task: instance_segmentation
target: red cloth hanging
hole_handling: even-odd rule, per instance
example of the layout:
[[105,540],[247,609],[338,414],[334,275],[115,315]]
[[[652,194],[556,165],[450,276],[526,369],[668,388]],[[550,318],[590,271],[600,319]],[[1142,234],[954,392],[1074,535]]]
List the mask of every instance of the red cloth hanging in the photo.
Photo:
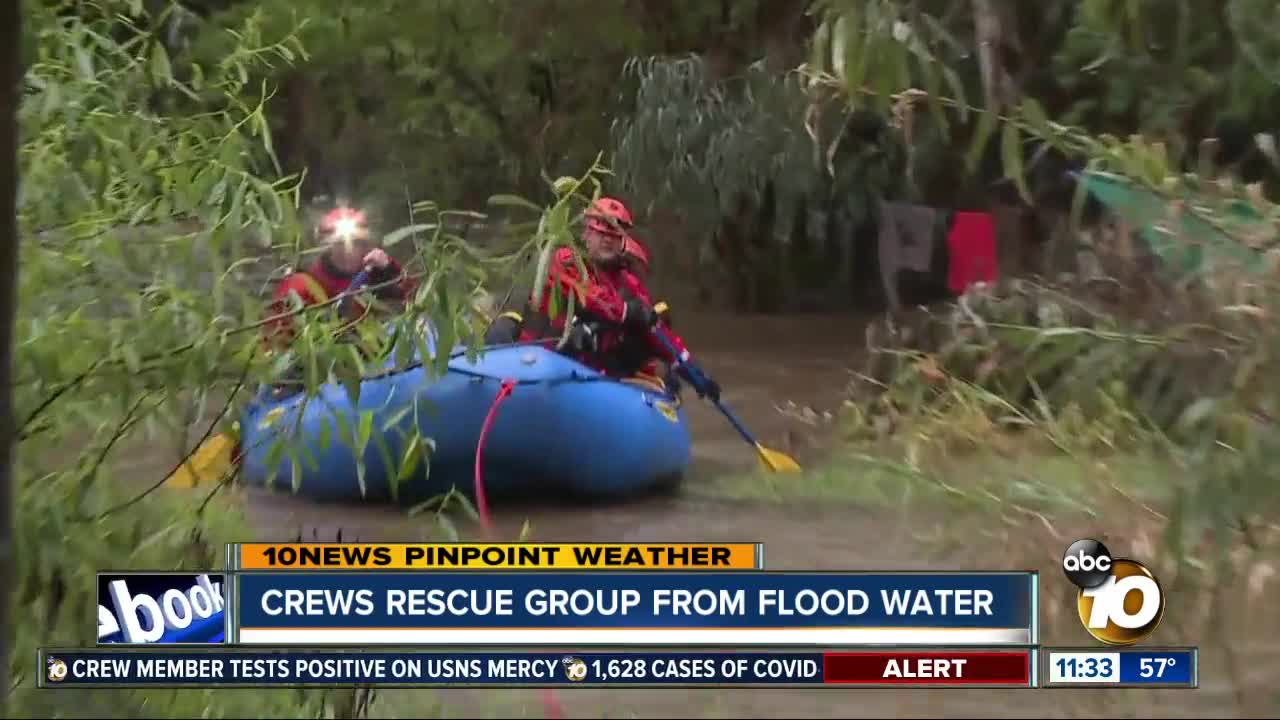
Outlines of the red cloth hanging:
[[946,238],[949,252],[948,288],[957,295],[963,294],[970,285],[980,282],[994,283],[998,276],[995,224],[991,214],[976,212],[956,212],[951,230]]

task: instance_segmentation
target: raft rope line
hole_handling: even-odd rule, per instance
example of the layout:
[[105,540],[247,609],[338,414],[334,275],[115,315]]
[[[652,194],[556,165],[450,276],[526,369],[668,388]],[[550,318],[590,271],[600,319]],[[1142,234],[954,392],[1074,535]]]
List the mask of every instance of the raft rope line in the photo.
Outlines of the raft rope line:
[[497,412],[503,401],[510,396],[517,382],[511,379],[504,379],[502,384],[486,416],[481,428],[477,443],[474,466],[474,481],[478,515],[482,526],[487,536],[491,534],[492,528],[483,481],[483,453],[487,440],[488,434],[497,416]]
[[[522,382],[508,378],[502,380],[500,388],[491,405],[481,428],[476,448],[474,467],[474,481],[477,511],[481,524],[487,539],[492,539],[492,525],[483,480],[483,453],[489,432],[497,416],[498,411],[503,402],[510,397],[515,387]],[[558,720],[564,716],[563,708],[553,688],[547,688],[542,691],[545,716]]]

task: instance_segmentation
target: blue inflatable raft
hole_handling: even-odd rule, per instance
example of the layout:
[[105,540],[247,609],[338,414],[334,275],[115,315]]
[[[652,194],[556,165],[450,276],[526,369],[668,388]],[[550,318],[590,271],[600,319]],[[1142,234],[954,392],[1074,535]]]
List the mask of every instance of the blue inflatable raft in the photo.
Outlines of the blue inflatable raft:
[[[485,495],[565,492],[593,496],[623,496],[674,487],[692,459],[690,435],[679,401],[658,387],[612,379],[550,349],[534,345],[513,345],[486,349],[474,362],[461,350],[455,350],[442,377],[418,366],[363,381],[357,408],[341,384],[325,385],[319,393],[273,399],[268,391],[261,392],[240,417],[242,483],[278,488],[322,501],[385,501],[418,502],[456,489],[473,497],[476,454],[482,428],[506,380],[515,384],[494,412],[481,455]],[[416,429],[429,447],[411,471],[401,472]],[[362,453],[364,472],[360,478],[355,449],[362,418],[370,434]]]

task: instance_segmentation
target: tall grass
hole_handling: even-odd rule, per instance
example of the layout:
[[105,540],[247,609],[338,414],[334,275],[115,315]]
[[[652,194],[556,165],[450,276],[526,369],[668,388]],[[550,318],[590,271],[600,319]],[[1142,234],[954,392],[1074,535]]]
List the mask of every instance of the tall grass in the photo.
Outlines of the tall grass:
[[[1247,672],[1225,627],[1261,611],[1280,551],[1280,478],[1279,387],[1280,355],[1275,319],[1280,307],[1280,284],[1273,274],[1224,269],[1173,279],[1164,266],[1141,268],[1133,261],[1113,263],[1109,272],[1063,276],[1059,282],[1013,281],[975,288],[946,306],[882,319],[867,328],[868,358],[852,380],[841,429],[851,448],[845,455],[860,471],[837,473],[859,487],[860,496],[911,502],[923,496],[946,501],[927,539],[943,550],[959,550],[978,533],[989,536],[1013,566],[1044,566],[1043,548],[1062,546],[1084,532],[1108,532],[1137,557],[1151,558],[1170,591],[1170,616],[1182,618],[1164,631],[1167,642],[1199,643],[1221,652],[1241,709],[1260,700],[1245,694]],[[1076,618],[1049,618],[1045,629],[1072,624]]]

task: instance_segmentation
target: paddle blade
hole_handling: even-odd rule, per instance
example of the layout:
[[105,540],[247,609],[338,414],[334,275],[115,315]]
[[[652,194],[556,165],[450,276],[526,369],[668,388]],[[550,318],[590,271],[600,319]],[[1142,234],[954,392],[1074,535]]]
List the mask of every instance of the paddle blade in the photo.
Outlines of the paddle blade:
[[801,468],[797,462],[789,456],[781,452],[767,448],[757,443],[756,448],[760,457],[762,464],[767,469],[773,472],[780,472],[791,473],[800,472]]
[[234,459],[235,440],[228,435],[219,434],[211,437],[198,448],[185,463],[166,479],[165,484],[174,487],[191,488],[201,484],[210,484],[218,481],[225,476],[232,466]]

